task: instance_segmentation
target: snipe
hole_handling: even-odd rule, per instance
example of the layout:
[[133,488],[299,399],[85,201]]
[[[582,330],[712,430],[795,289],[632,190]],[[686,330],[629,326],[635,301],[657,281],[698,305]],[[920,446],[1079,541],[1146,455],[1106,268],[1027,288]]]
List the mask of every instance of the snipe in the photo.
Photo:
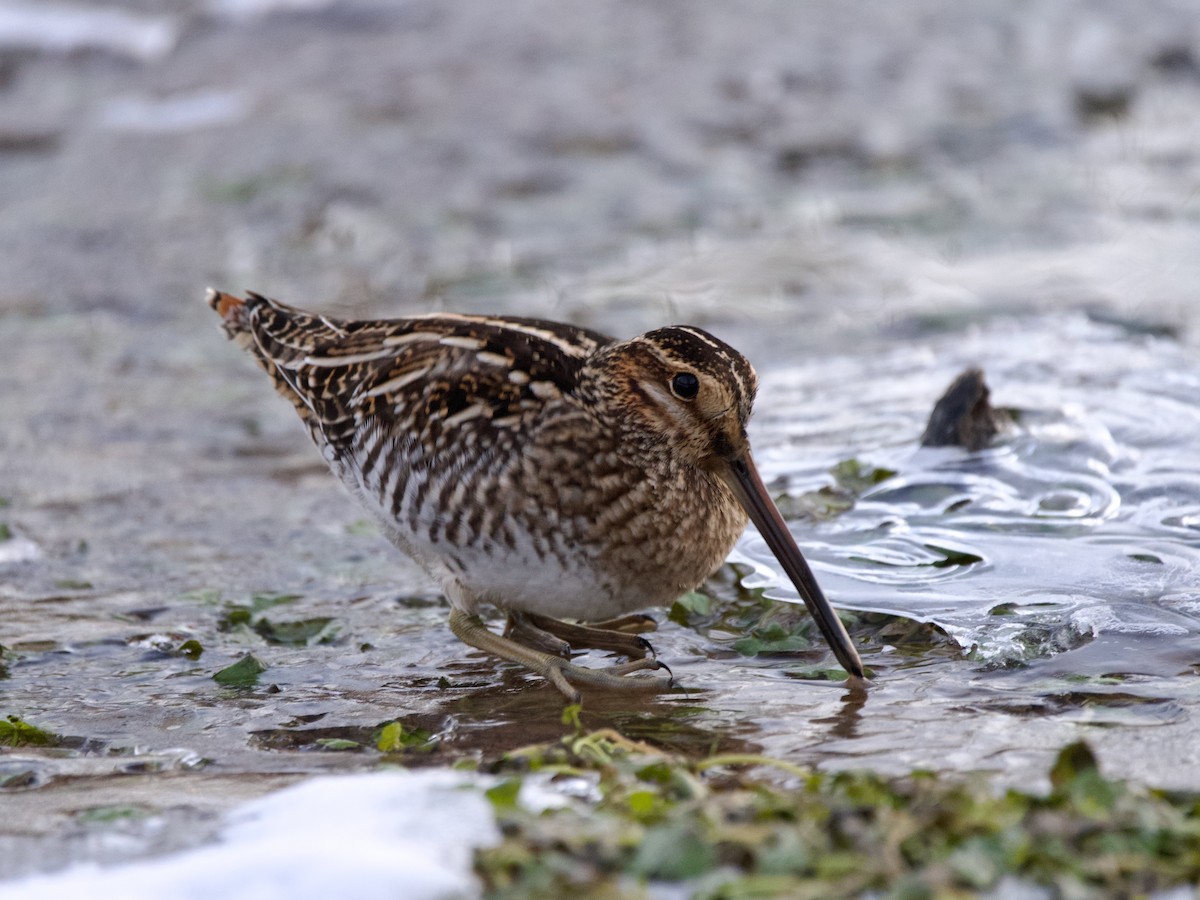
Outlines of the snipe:
[[[633,673],[665,669],[637,632],[653,628],[653,621],[630,611],[667,603],[697,586],[720,565],[751,518],[804,600],[844,669],[861,678],[862,661],[820,588],[755,470],[745,429],[757,386],[753,368],[737,351],[698,328],[664,327],[624,342],[574,326],[533,319],[441,314],[375,321],[340,320],[308,313],[252,293],[242,299],[210,289],[208,299],[230,337],[251,354],[295,407],[332,470],[379,521],[386,536],[439,581],[451,606],[450,628],[466,644],[537,671],[575,701],[579,686],[658,690],[670,687],[671,677]],[[598,670],[570,663],[572,646],[609,649],[631,661]],[[504,637],[489,631],[476,613],[490,603],[509,615]]]

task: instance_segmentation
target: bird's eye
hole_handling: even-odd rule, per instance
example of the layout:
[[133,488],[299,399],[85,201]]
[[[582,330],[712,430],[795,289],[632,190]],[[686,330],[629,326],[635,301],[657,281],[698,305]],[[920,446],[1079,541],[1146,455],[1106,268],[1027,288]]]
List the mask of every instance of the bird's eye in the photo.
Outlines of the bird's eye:
[[680,399],[685,400],[693,400],[697,395],[700,384],[698,378],[694,374],[687,372],[684,372],[674,375],[671,381],[671,389],[673,394]]

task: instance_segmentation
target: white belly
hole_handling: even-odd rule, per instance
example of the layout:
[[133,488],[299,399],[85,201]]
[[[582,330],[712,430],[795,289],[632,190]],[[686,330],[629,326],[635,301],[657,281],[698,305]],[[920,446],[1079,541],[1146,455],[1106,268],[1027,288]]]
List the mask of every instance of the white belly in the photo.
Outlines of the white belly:
[[417,511],[414,528],[408,503],[401,504],[398,516],[381,504],[375,491],[350,482],[349,487],[380,524],[385,535],[440,583],[451,606],[472,613],[487,603],[504,610],[519,610],[552,617],[595,621],[607,619],[651,605],[655,599],[610,583],[592,567],[590,556],[584,547],[566,545],[562,535],[551,531],[536,540],[515,522],[506,524],[512,546],[487,537],[467,544],[447,542],[443,528],[428,505]]

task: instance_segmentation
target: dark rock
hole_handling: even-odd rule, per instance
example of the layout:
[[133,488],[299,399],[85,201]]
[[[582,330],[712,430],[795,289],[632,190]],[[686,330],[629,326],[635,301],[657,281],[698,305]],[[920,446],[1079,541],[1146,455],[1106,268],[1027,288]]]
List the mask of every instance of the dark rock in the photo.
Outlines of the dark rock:
[[926,447],[947,446],[962,446],[972,453],[988,446],[1008,421],[1007,416],[991,407],[989,400],[990,392],[981,369],[973,368],[964,371],[955,379],[935,405],[921,439],[921,445]]

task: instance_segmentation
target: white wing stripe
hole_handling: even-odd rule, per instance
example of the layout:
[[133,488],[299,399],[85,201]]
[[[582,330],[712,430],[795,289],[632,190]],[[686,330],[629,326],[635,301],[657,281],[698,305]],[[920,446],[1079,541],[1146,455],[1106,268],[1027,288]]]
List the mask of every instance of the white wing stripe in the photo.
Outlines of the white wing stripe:
[[427,375],[431,367],[427,366],[422,368],[409,371],[395,377],[362,394],[363,398],[378,396],[398,390],[421,379]]

